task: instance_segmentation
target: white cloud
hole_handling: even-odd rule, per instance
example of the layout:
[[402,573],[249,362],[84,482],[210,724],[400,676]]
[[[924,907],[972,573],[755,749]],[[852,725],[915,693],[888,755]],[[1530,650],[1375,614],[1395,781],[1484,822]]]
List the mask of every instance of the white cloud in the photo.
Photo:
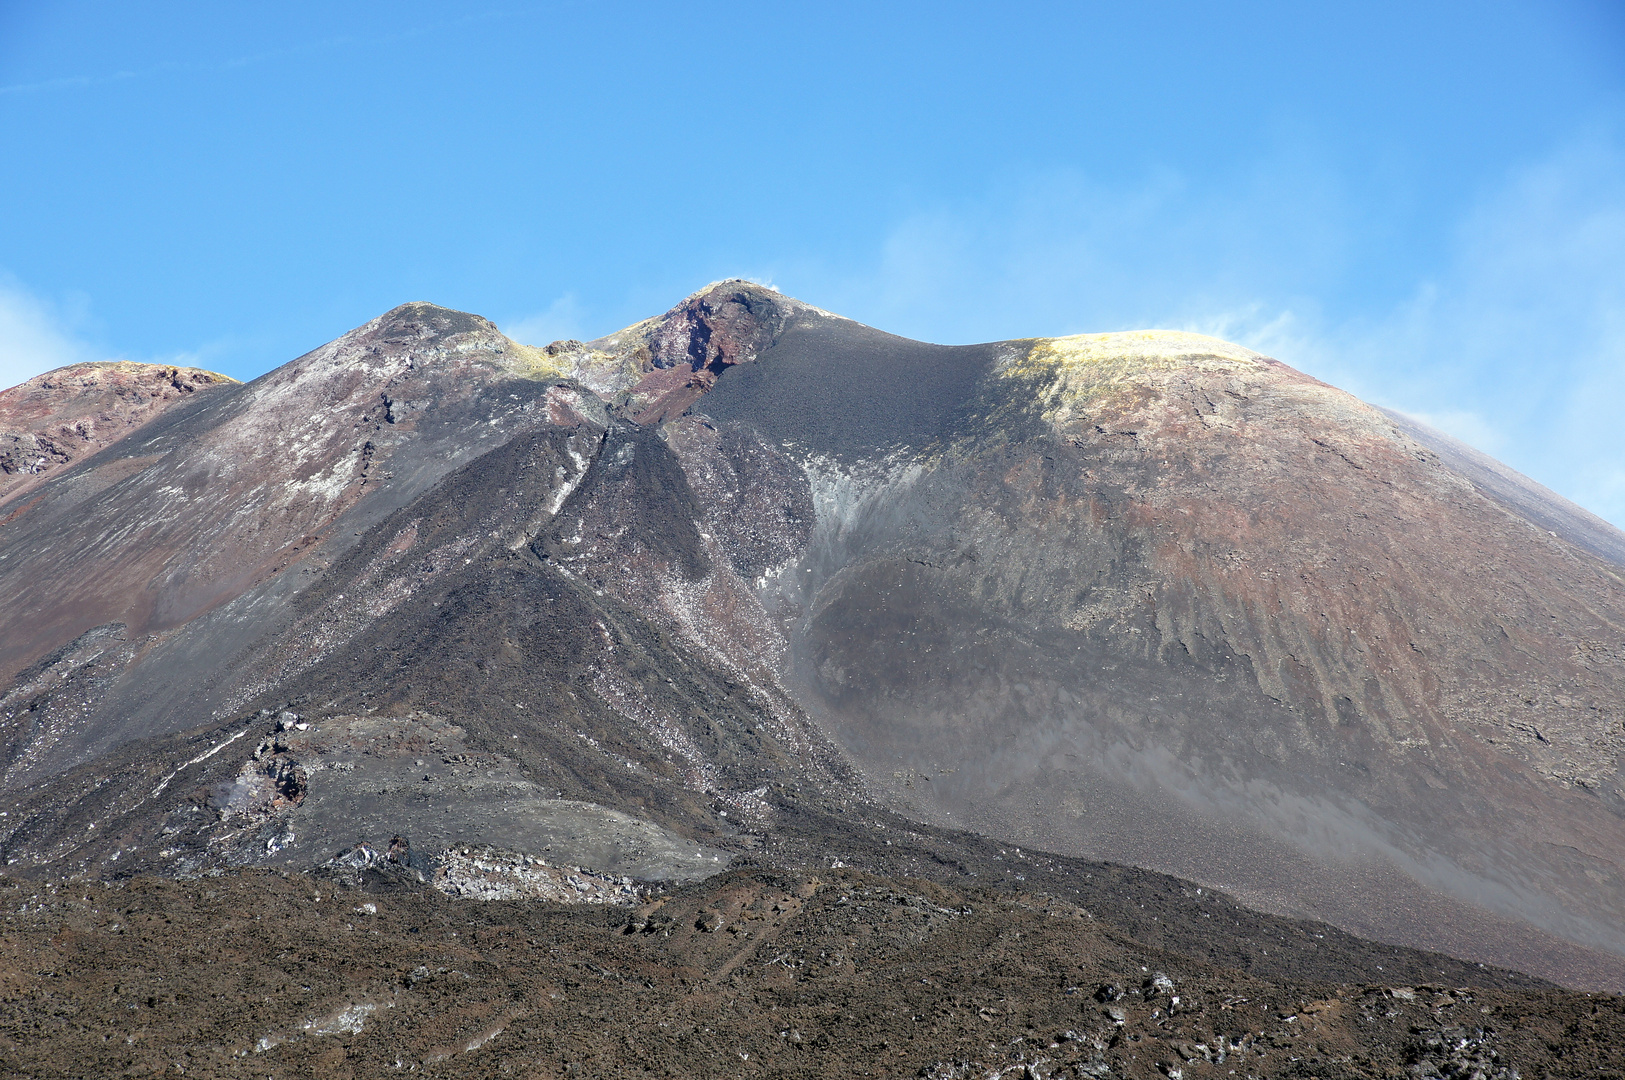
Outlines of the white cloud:
[[557,340],[582,337],[583,333],[584,312],[575,294],[567,293],[553,301],[544,311],[504,321],[500,324],[501,331],[511,339],[523,344],[545,345]]
[[1130,182],[1104,183],[1075,170],[1055,170],[994,180],[980,198],[923,208],[895,223],[869,266],[851,271],[811,265],[779,267],[778,280],[802,298],[893,332],[949,342],[1186,324],[1250,306],[1313,307],[1312,297],[1331,286],[1358,241],[1345,200],[1325,168],[1301,152],[1285,149],[1268,160],[1229,173],[1195,178],[1164,170]]
[[[73,297],[68,304],[53,303],[30,290],[14,278],[0,271],[0,389],[10,388],[40,373],[71,364],[123,358],[109,354],[87,340],[82,330],[90,321],[86,299]],[[227,343],[221,342],[200,349],[146,358],[148,363],[209,368],[230,350]]]
[[9,277],[0,276],[0,388],[9,388],[45,371],[69,364],[98,358],[90,347],[72,332],[73,319],[67,317],[57,308],[36,296]]
[[1625,151],[1613,140],[1594,136],[1575,143],[1505,179],[1463,218],[1445,262],[1402,303],[1339,322],[1258,303],[1207,318],[1205,329],[1263,351],[1375,403],[1407,413],[1501,460],[1617,525],[1625,527],[1625,196]]
[[1495,456],[1500,453],[1507,440],[1504,432],[1496,428],[1481,415],[1471,411],[1453,410],[1444,412],[1405,412],[1407,416],[1488,454]]

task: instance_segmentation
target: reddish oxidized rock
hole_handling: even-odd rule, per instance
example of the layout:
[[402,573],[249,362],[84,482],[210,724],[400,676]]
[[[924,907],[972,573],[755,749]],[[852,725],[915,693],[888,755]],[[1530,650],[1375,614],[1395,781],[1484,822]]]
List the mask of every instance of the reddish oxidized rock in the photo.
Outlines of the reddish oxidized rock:
[[649,335],[646,345],[650,370],[629,392],[633,419],[640,424],[656,423],[679,416],[714,385],[717,376],[727,367],[752,360],[779,335],[793,309],[802,305],[787,301],[772,290],[748,282],[728,280],[692,296],[663,316]]
[[178,405],[237,384],[234,379],[198,368],[115,361],[77,364],[50,371],[0,393],[0,506],[13,502],[65,466],[122,439]]

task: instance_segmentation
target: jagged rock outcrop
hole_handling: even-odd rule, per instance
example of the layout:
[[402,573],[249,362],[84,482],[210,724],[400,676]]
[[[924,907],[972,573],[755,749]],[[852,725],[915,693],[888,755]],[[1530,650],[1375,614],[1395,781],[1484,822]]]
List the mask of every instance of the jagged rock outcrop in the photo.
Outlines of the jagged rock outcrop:
[[[1248,350],[1195,335],[1156,331],[944,347],[893,337],[737,280],[710,287],[661,316],[597,341],[519,346],[478,317],[410,304],[248,385],[228,389],[47,482],[0,530],[0,594],[18,618],[0,642],[0,745],[8,803],[0,848],[15,867],[195,871],[221,865],[317,865],[362,842],[381,852],[401,828],[523,859],[524,834],[556,836],[590,871],[657,876],[770,848],[783,824],[865,808],[1072,855],[1139,863],[1224,889],[1260,906],[1586,985],[1625,986],[1625,778],[1625,538],[1597,519],[1436,435]],[[672,867],[607,853],[610,835],[661,838]],[[312,732],[254,759],[281,711],[297,712]],[[453,786],[435,786],[436,763],[467,768]]]

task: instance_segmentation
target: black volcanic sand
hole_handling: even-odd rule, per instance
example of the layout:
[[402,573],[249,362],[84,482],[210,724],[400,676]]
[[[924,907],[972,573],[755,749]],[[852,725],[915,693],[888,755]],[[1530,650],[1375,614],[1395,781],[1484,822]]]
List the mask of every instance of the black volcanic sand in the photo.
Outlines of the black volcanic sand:
[[0,880],[0,1067],[6,1076],[371,1077],[414,1071],[437,1076],[717,1076],[1140,1077],[1625,1076],[1625,999],[1570,992],[1261,979],[1143,945],[1071,903],[973,886],[953,888],[838,869],[793,875],[745,868],[630,909],[515,902],[458,903],[427,892],[366,893],[304,876],[251,871],[186,881],[141,877],[118,884]]
[[[977,390],[1009,343],[943,346],[902,338],[838,318],[802,315],[750,364],[731,368],[694,410],[718,420],[751,423],[774,441],[783,441],[846,461],[897,448],[924,449],[973,431],[986,407]],[[1030,433],[1029,428],[1010,428],[1009,437]]]

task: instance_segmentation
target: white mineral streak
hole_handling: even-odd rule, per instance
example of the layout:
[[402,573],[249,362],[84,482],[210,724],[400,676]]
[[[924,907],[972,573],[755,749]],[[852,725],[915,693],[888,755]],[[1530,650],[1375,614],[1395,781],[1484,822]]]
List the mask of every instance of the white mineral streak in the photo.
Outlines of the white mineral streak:
[[359,1034],[363,1029],[365,1022],[377,1008],[376,1004],[365,1003],[348,1006],[323,1019],[309,1021],[303,1027],[314,1035],[321,1036],[340,1034]]
[[[711,568],[703,578],[691,582],[675,571],[661,572],[632,588],[655,601],[644,610],[728,677],[762,710],[763,721],[778,742],[796,755],[812,752],[816,738],[795,706],[780,672],[788,663],[788,641],[783,630],[764,605],[758,588],[738,575],[723,538],[736,532],[739,523],[728,518],[721,501],[710,499],[705,520],[699,522],[699,538]],[[773,817],[765,786],[751,791],[731,791],[719,785],[716,770],[687,735],[682,724],[662,706],[650,700],[640,686],[607,672],[600,675],[597,688],[609,704],[653,736],[668,753],[682,761],[684,783],[709,795],[745,822],[764,827]],[[714,456],[706,450],[677,453],[691,485],[701,493],[728,483],[716,473]]]
[[559,485],[548,507],[549,515],[556,515],[569,497],[576,489],[585,477],[591,462],[589,458],[578,452],[572,439],[566,446],[566,451],[575,467],[574,476],[566,476],[561,465],[556,473]]
[[326,1015],[306,1020],[292,1035],[282,1032],[271,1032],[257,1040],[252,1049],[254,1053],[264,1053],[286,1042],[297,1041],[305,1036],[322,1037],[338,1035],[354,1035],[362,1032],[367,1022],[380,1007],[388,1009],[395,1007],[398,990],[391,994],[383,995],[382,1004],[372,1001],[362,1001],[346,1005]]
[[[883,514],[889,504],[900,502],[901,493],[920,479],[926,471],[926,464],[895,452],[878,461],[849,466],[822,455],[810,455],[801,461],[811,492],[815,513],[815,526],[809,546],[809,559],[836,566],[845,564],[849,557],[848,549],[878,514]],[[802,583],[797,581],[792,588],[799,588]]]
[[270,658],[262,678],[243,683],[226,701],[227,710],[238,708],[277,683],[308,669],[402,603],[448,568],[460,564],[463,557],[477,545],[479,537],[471,532],[409,560],[419,523],[415,520],[402,529],[393,542],[370,561],[349,591],[353,594],[359,592],[363,599],[358,603],[340,594],[329,598],[318,610],[302,619],[298,632],[288,638]]
[[[772,716],[780,738],[791,749],[802,750],[811,741],[786,714],[779,696],[787,694],[774,671],[760,663],[749,663],[749,652],[734,635],[711,630],[721,622],[701,609],[714,599],[713,590],[738,590],[733,598],[745,611],[761,608],[737,574],[725,573],[734,580],[718,582],[720,575],[716,570],[697,582],[686,582],[675,576],[658,582],[660,610],[656,618],[670,631],[707,653],[711,663],[731,676]],[[603,701],[647,734],[669,754],[685,786],[712,796],[753,823],[764,823],[771,815],[765,788],[750,792],[731,792],[717,784],[717,770],[672,712],[649,698],[639,683],[626,679],[612,667],[598,670],[593,687]],[[778,649],[784,643],[763,612],[757,632],[775,638]],[[711,550],[713,567],[727,566],[721,550]],[[732,614],[736,621],[741,611],[736,607]]]
[[[794,752],[805,750],[809,741],[781,704],[788,696],[776,671],[758,659],[787,652],[787,643],[747,585],[737,576],[715,538],[702,539],[714,570],[699,582],[687,582],[674,575],[662,582],[661,603],[682,636],[706,651],[712,663],[734,677],[773,717],[781,741]],[[771,808],[760,792],[735,792],[724,790],[714,783],[711,766],[703,765],[704,789],[744,816],[751,824],[765,824],[771,818]],[[715,606],[728,609],[731,619],[719,618]],[[754,633],[755,641],[742,640],[741,628]]]
[[679,772],[685,785],[698,791],[711,791],[713,770],[700,748],[671,714],[650,702],[639,684],[624,678],[614,668],[603,668],[595,676],[594,689],[603,701],[650,736],[680,764]]
[[191,766],[199,763],[211,757],[230,744],[248,733],[249,729],[245,728],[206,751],[185,762],[179,764],[167,775],[163,779],[151,793],[149,798],[158,796],[168,785],[178,773]]

